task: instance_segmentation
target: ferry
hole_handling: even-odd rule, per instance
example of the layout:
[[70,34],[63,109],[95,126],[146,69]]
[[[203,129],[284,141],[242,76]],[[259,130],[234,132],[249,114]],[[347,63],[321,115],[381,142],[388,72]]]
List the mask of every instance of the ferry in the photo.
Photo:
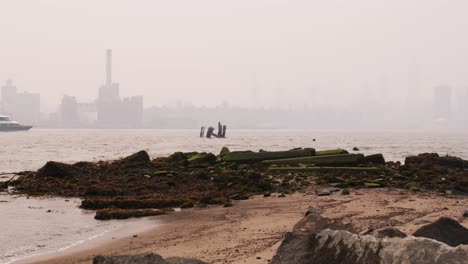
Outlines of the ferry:
[[23,131],[27,131],[31,129],[33,127],[31,126],[21,125],[19,122],[12,120],[8,116],[0,115],[0,132],[4,132]]

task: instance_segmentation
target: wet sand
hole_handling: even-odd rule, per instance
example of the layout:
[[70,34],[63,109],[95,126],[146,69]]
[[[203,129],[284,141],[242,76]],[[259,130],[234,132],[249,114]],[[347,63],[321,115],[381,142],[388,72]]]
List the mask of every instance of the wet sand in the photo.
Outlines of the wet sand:
[[20,263],[50,264],[59,263],[92,263],[93,256],[101,254],[111,255],[136,254],[147,252],[154,252],[166,257],[194,257],[210,263],[268,263],[279,245],[285,233],[292,230],[293,226],[301,219],[308,208],[315,208],[320,210],[323,216],[342,220],[362,227],[362,229],[395,226],[409,235],[421,226],[421,220],[433,221],[442,216],[450,216],[468,228],[468,219],[462,217],[463,210],[467,209],[468,197],[435,194],[431,192],[418,193],[404,190],[374,190],[370,189],[352,190],[350,195],[317,196],[312,188],[308,193],[289,195],[281,199],[275,195],[271,197],[257,197],[244,201],[235,202],[234,206],[229,208],[215,207],[200,209],[191,209],[176,213],[155,218],[160,224],[158,228],[138,234],[125,237],[114,234],[105,241],[97,241],[56,254],[29,259]]

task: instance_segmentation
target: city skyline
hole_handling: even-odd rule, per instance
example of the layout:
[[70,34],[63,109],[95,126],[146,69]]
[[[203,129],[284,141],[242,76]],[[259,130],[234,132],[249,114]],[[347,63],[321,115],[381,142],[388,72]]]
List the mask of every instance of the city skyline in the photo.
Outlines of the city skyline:
[[[350,128],[354,126],[366,129],[379,128],[384,128],[388,129],[397,128],[409,129],[434,128],[462,129],[467,127],[456,123],[467,121],[468,107],[468,86],[464,95],[458,96],[454,91],[453,87],[448,85],[440,85],[433,88],[432,101],[411,113],[406,113],[404,108],[397,111],[390,111],[385,109],[390,102],[384,103],[375,101],[369,102],[362,108],[323,106],[305,103],[296,107],[274,108],[263,107],[259,102],[257,89],[258,87],[256,75],[252,77],[251,100],[251,105],[247,107],[233,105],[224,100],[214,107],[197,106],[190,102],[178,101],[172,106],[143,105],[143,96],[133,96],[121,99],[119,83],[113,82],[112,50],[108,49],[106,55],[104,84],[98,88],[97,96],[94,100],[86,101],[81,101],[73,94],[63,96],[57,110],[46,117],[39,118],[40,108],[40,95],[27,92],[18,93],[18,90],[9,79],[2,88],[2,106],[1,110],[5,113],[11,113],[21,121],[48,127],[138,128],[143,127],[152,128],[195,128],[206,122],[213,122],[224,118],[236,127],[243,128],[280,128],[284,127],[299,128]],[[18,106],[24,106],[26,102],[33,100],[36,107],[28,108],[27,114],[18,112],[18,108],[11,108],[15,101],[19,102]],[[409,105],[416,100],[416,93],[408,93],[406,100]],[[408,123],[404,119],[405,114],[411,116],[416,122]],[[408,87],[419,81],[408,78]],[[428,115],[427,107],[432,109]],[[281,94],[279,82],[277,88]],[[387,85],[385,79],[382,85]],[[132,86],[126,88],[132,91]]]
[[408,94],[413,94],[418,106],[432,102],[433,86],[452,85],[456,97],[468,84],[466,74],[468,67],[468,40],[462,32],[468,25],[468,19],[463,11],[468,7],[468,3],[461,1],[420,0],[379,3],[369,0],[360,0],[356,3],[341,3],[339,9],[334,2],[297,1],[293,5],[284,0],[262,1],[238,1],[228,4],[222,4],[212,0],[171,2],[159,1],[142,1],[138,6],[127,1],[115,0],[66,2],[54,0],[31,1],[26,9],[23,0],[7,3],[0,18],[0,29],[7,38],[0,51],[0,80],[13,79],[18,86],[33,93],[42,93],[43,112],[55,112],[64,94],[74,94],[78,101],[86,102],[95,99],[95,85],[102,82],[103,69],[101,61],[102,51],[109,47],[116,51],[113,71],[122,87],[133,87],[120,92],[124,98],[138,93],[145,95],[145,105],[170,105],[179,100],[201,106],[214,107],[227,100],[232,105],[252,107],[252,87],[256,85],[257,105],[270,108],[295,108],[305,104],[338,107],[352,107],[375,101],[383,103],[390,99],[396,107],[406,107]]

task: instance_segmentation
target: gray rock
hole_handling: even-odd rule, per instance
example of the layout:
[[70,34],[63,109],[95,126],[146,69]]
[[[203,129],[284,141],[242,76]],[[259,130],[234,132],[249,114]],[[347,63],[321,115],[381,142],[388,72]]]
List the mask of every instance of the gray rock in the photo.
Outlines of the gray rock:
[[332,192],[328,189],[321,189],[317,191],[317,195],[320,196],[326,196],[331,195]]
[[310,208],[306,211],[305,216],[308,216],[309,214],[318,215],[320,214],[319,210],[314,208]]
[[461,225],[455,220],[447,217],[441,217],[435,222],[431,224],[422,227],[417,230],[412,236],[419,237],[424,237],[433,239],[447,244],[451,246],[457,246],[462,244],[464,245],[468,245],[468,229]]
[[336,187],[329,187],[328,190],[333,193],[333,192],[337,192],[341,191],[341,189]]
[[391,238],[398,237],[402,238],[407,237],[407,235],[398,229],[393,227],[385,227],[387,228],[383,228],[375,230],[375,231],[371,234],[377,238],[386,238],[384,237]]
[[287,233],[270,264],[296,264],[315,263],[338,264],[359,264],[363,263],[382,264],[449,264],[468,263],[468,245],[461,245],[454,247],[432,239],[412,236],[408,237],[398,229],[388,228],[375,231],[366,235],[358,234],[358,228],[350,224],[344,224],[340,220],[325,218],[315,214],[309,214],[295,225],[292,232]]
[[287,234],[276,254],[272,259],[271,264],[300,264],[304,263],[353,264],[369,263],[378,264],[398,263],[411,264],[452,264],[467,263],[468,255],[468,246],[461,245],[455,248],[431,239],[414,237],[398,238],[388,238],[380,239],[370,235],[358,235],[342,230],[335,230],[325,229],[316,234],[311,233],[303,234],[293,232]]

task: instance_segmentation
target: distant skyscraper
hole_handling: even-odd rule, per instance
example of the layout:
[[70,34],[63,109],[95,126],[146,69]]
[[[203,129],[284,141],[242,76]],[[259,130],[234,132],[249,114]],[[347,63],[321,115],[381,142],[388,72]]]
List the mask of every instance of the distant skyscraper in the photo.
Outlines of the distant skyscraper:
[[75,97],[73,96],[69,96],[65,95],[62,99],[62,102],[60,106],[61,117],[62,125],[67,126],[78,126],[80,123],[78,108],[78,103]]
[[109,127],[124,127],[133,128],[142,126],[143,105],[143,97],[138,96],[120,99],[119,84],[112,81],[112,50],[107,50],[106,55],[106,81],[104,85],[100,87],[97,102],[97,118],[98,126]]
[[436,119],[450,119],[451,115],[451,109],[452,91],[451,87],[445,86],[439,86],[434,88],[434,114]]
[[40,95],[38,94],[25,92],[21,93],[17,93],[17,88],[13,85],[11,80],[7,80],[6,84],[2,88],[1,94],[2,96],[1,108],[0,109],[4,114],[10,115],[15,119],[23,123],[28,124],[35,124],[39,121],[40,117]]

